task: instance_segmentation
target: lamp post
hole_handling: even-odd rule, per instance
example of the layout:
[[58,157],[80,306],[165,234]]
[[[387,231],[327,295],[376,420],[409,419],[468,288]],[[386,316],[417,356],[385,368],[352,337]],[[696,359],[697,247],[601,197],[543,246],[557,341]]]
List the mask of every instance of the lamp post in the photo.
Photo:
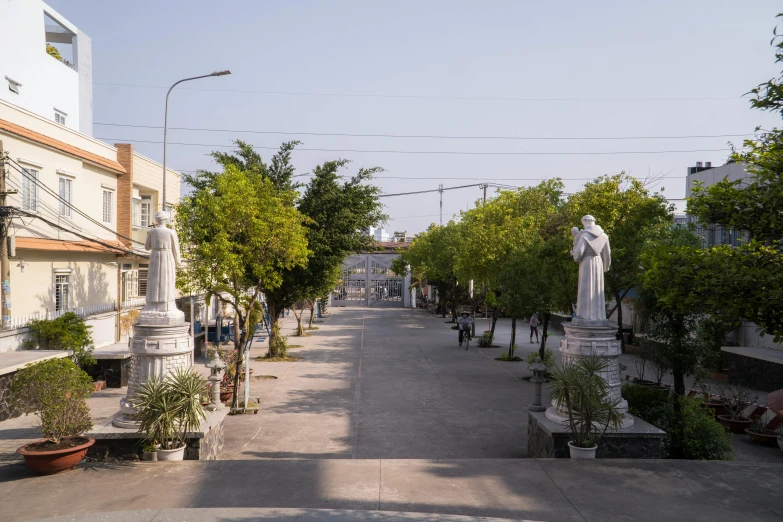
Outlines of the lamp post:
[[168,101],[171,91],[179,84],[184,82],[209,77],[214,77],[232,74],[229,70],[224,70],[222,71],[217,71],[210,74],[187,78],[178,81],[173,84],[168,91],[166,96],[164,120],[164,127],[163,170],[163,180],[162,203],[161,210],[166,211],[166,155],[167,133],[167,123]]

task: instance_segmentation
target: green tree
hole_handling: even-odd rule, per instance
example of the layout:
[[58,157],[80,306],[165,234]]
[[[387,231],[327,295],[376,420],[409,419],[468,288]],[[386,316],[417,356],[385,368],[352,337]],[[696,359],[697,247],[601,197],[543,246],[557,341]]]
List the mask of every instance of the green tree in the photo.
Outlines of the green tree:
[[[305,265],[309,254],[303,216],[289,203],[294,199],[289,193],[281,195],[263,168],[244,169],[227,161],[221,173],[198,173],[185,179],[197,190],[183,198],[177,209],[177,228],[185,260],[178,278],[178,285],[185,292],[204,292],[231,306],[235,312],[234,331],[235,348],[239,355],[260,316],[260,299],[262,292],[273,290],[282,284],[284,270]],[[235,383],[237,389],[243,357],[237,357]]]
[[585,184],[583,189],[570,197],[568,203],[574,224],[578,224],[584,215],[592,214],[611,240],[611,269],[604,274],[606,295],[614,297],[615,305],[608,312],[608,316],[617,311],[618,329],[622,329],[623,316],[621,303],[631,290],[640,286],[642,281],[642,272],[639,261],[642,250],[649,240],[657,233],[672,224],[672,208],[661,194],[651,194],[643,182],[624,173],[611,176],[602,176],[591,182]]
[[[272,335],[276,335],[279,330],[277,323],[281,311],[296,304],[328,294],[336,285],[342,273],[342,263],[348,255],[361,251],[371,250],[374,246],[373,238],[361,232],[371,226],[376,226],[385,219],[378,196],[380,189],[368,183],[381,168],[362,169],[348,180],[340,182],[339,170],[348,164],[347,160],[327,161],[313,170],[313,177],[305,187],[296,207],[304,217],[309,251],[308,264],[283,270],[281,285],[266,291],[266,300],[272,322]],[[294,309],[298,324],[297,333],[303,335],[302,311]],[[269,357],[277,356],[275,343],[270,338]]]
[[96,363],[93,353],[94,347],[91,331],[92,327],[86,324],[84,319],[71,312],[67,312],[54,319],[43,319],[31,321],[28,325],[31,336],[23,342],[23,346],[27,349],[56,350],[70,350],[73,362],[83,369]]

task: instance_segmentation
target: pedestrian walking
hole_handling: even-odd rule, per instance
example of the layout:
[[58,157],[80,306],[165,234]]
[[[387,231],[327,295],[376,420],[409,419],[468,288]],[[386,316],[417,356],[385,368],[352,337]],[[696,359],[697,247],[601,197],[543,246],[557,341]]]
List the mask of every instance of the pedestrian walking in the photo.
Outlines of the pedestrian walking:
[[541,324],[535,312],[530,319],[530,343],[533,344],[533,335],[535,334],[537,344],[539,341],[539,335],[538,326]]

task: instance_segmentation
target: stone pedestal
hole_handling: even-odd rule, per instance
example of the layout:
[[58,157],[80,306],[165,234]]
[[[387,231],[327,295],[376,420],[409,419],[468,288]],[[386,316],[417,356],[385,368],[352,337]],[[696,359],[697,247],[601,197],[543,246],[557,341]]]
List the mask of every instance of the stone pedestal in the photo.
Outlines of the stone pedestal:
[[[178,369],[189,369],[193,364],[193,339],[190,334],[190,325],[184,322],[184,315],[179,310],[179,316],[168,319],[176,324],[150,324],[145,321],[145,313],[141,314],[139,322],[134,327],[134,336],[129,339],[129,348],[132,356],[127,396],[120,401],[120,411],[113,417],[113,425],[121,428],[138,429],[138,423],[131,418],[135,412],[132,406],[132,399],[142,384],[152,377],[163,378]],[[152,323],[163,323],[162,317],[155,317]]]
[[[623,415],[622,428],[628,428],[634,424],[634,417],[627,413],[628,409],[627,402],[621,397],[621,389],[622,385],[619,358],[621,351],[620,343],[616,338],[616,327],[607,321],[591,321],[574,318],[570,324],[564,323],[565,336],[561,338],[560,348],[563,364],[567,364],[575,358],[594,354],[609,361],[609,366],[600,376],[608,383],[610,396],[614,400],[619,400],[619,410]],[[546,411],[546,418],[553,422],[563,425],[568,425],[567,411],[558,409],[554,403]]]
[[[656,459],[662,458],[662,443],[666,436],[665,432],[636,417],[636,422],[627,428],[609,431],[598,440],[597,458],[607,458]],[[528,411],[528,438],[527,457],[532,458],[569,458],[570,452],[568,446],[571,436],[567,428],[558,423],[550,421],[544,413]]]

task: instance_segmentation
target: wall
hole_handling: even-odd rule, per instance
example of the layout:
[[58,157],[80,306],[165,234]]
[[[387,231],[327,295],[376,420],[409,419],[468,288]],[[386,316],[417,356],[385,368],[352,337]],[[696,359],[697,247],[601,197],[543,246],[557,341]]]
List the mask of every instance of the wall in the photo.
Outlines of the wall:
[[[152,200],[153,210],[153,214],[159,210],[162,203],[162,172],[163,168],[161,164],[134,152],[133,169],[134,173],[133,182],[135,187],[146,193],[150,191],[154,192]],[[166,184],[167,188],[167,203],[175,203],[179,201],[180,195],[181,174],[174,170],[167,168]]]
[[[25,108],[46,118],[54,120],[54,107],[67,114],[66,125],[75,130],[80,130],[80,82],[79,73],[46,53],[46,42],[44,18],[45,10],[78,37],[78,29],[40,0],[6,0],[0,3],[0,19],[3,23],[0,33],[0,59],[0,98]],[[82,54],[74,53],[75,58],[85,60],[79,65],[90,74],[89,81],[91,85],[91,55],[88,38],[82,44]],[[5,75],[22,84],[19,95],[11,92],[8,88]],[[84,95],[89,94],[85,88]]]
[[[54,310],[54,269],[73,269],[70,274],[71,296],[70,306],[75,307],[98,305],[117,302],[117,271],[116,256],[112,254],[81,252],[69,252],[22,250],[17,249],[17,258],[11,260],[11,277],[12,317],[27,316],[47,309]],[[25,264],[24,271],[19,266],[19,258],[23,259]]]
[[692,187],[696,181],[700,181],[706,186],[710,186],[726,178],[732,181],[740,180],[749,176],[742,163],[733,163],[701,171],[687,176],[686,181],[686,197],[691,197],[691,191]]
[[[59,199],[38,188],[38,198],[41,205],[40,215],[46,219],[91,236],[113,241],[117,238],[113,231],[116,224],[116,191],[118,174],[102,167],[98,167],[59,151],[8,134],[0,133],[0,138],[11,159],[21,164],[25,168],[36,169],[39,173],[39,181],[55,193],[59,195],[59,179],[61,175],[72,179],[72,204],[102,224],[102,185],[115,189],[113,223],[104,225],[112,230],[106,230],[74,212],[69,219],[59,215]],[[0,103],[0,118],[83,149],[92,148],[92,152],[116,161],[117,153],[115,147],[98,146],[90,139],[7,105]],[[70,240],[82,240],[77,236],[64,232],[38,221],[25,219],[27,226],[17,219],[16,233],[23,236]],[[20,189],[23,174],[8,166],[8,183],[11,189]],[[20,206],[21,193],[7,197],[12,206]]]

